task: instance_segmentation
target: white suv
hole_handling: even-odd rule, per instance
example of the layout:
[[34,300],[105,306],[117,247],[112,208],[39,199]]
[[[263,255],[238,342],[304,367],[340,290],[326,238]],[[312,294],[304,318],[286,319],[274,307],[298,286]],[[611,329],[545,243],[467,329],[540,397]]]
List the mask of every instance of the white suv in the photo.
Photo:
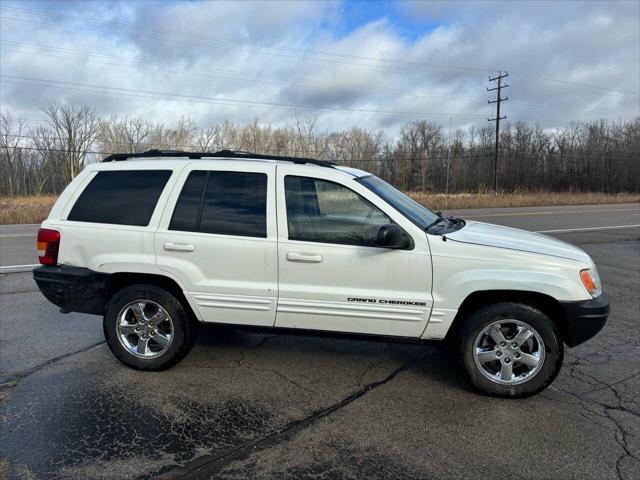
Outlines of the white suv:
[[514,397],[528,396],[546,388],[560,371],[565,343],[570,348],[592,337],[604,326],[609,310],[608,297],[602,292],[595,264],[581,249],[548,237],[510,228],[439,216],[370,173],[315,160],[250,154],[242,152],[193,153],[155,150],[139,154],[112,155],[99,164],[90,165],[64,190],[38,234],[39,266],[33,276],[44,295],[63,310],[103,315],[106,340],[116,357],[128,366],[145,371],[167,368],[183,358],[194,343],[199,322],[281,329],[298,329],[364,334],[404,340],[456,340],[472,383],[486,394]]

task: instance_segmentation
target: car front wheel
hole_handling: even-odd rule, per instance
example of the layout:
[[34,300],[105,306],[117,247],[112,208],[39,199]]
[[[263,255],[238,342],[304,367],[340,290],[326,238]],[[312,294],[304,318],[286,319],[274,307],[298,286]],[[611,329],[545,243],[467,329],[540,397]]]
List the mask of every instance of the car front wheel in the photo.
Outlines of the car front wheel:
[[484,307],[474,313],[465,321],[461,333],[461,352],[464,365],[474,386],[486,394],[497,396],[517,398],[533,395],[544,389],[555,379],[562,365],[564,350],[560,332],[552,320],[539,310],[531,306],[518,303],[505,302]]

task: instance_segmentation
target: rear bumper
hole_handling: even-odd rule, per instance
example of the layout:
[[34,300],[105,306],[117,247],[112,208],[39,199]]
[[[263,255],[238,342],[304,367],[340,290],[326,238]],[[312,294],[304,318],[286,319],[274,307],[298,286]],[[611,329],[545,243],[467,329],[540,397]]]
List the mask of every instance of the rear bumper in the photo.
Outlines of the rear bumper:
[[609,311],[609,298],[605,291],[598,297],[591,300],[572,302],[560,302],[565,312],[565,316],[567,320],[567,327],[565,333],[565,342],[569,347],[573,347],[582,343],[588,340],[597,334],[604,326],[608,317]]
[[33,269],[33,276],[40,290],[46,298],[66,312],[72,311],[76,312],[100,315],[104,313],[105,302],[107,291],[107,284],[108,274],[99,273],[85,268],[66,266],[43,266]]

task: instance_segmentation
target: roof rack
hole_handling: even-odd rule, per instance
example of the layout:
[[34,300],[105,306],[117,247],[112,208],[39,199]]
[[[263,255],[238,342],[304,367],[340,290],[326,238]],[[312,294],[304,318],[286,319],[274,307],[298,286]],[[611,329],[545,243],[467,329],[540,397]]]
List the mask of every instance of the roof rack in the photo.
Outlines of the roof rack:
[[132,158],[171,157],[185,157],[191,159],[214,158],[254,159],[267,160],[275,160],[288,161],[297,164],[313,164],[325,167],[332,168],[336,165],[327,161],[301,157],[293,157],[273,155],[266,155],[243,151],[222,150],[215,152],[190,152],[175,150],[162,150],[154,149],[139,153],[124,153],[112,154],[104,158],[101,162],[122,161]]

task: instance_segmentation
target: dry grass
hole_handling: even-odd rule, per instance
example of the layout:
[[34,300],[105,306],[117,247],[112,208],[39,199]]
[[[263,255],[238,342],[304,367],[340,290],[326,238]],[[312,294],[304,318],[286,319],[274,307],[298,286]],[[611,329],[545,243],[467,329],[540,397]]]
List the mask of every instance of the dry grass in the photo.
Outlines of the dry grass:
[[9,467],[9,463],[5,460],[4,459],[0,459],[0,480],[5,480],[8,476]]
[[[640,195],[625,193],[614,194],[592,193],[562,193],[524,192],[499,194],[487,193],[466,193],[450,194],[446,205],[448,209],[508,207],[591,204],[630,203],[640,202]],[[13,224],[40,223],[46,218],[57,196],[31,196],[29,197],[0,197],[0,224]],[[428,194],[417,192],[408,192],[411,197],[435,210],[441,210],[445,208],[445,194]]]
[[39,223],[43,221],[48,215],[57,197],[52,195],[52,196],[5,197],[0,197],[0,224],[16,224]]
[[640,195],[625,193],[612,194],[598,193],[562,193],[530,192],[497,194],[491,193],[464,193],[450,194],[447,199],[446,194],[427,194],[419,192],[408,192],[412,198],[434,210],[453,209],[484,208],[511,207],[569,205],[631,203],[640,202]]

